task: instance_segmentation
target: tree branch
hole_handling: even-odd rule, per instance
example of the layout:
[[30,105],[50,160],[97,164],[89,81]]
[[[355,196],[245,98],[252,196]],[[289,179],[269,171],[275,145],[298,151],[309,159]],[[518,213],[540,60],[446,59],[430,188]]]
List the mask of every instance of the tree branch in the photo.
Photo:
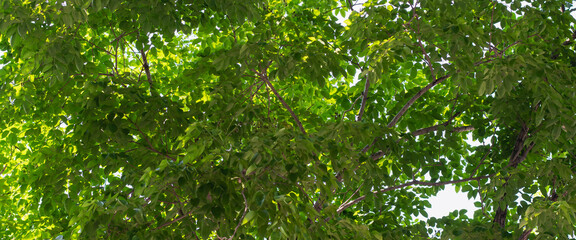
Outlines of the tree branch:
[[303,126],[298,117],[289,106],[276,90],[268,79],[267,75],[264,73],[260,75],[261,79],[265,82],[275,95],[278,99],[289,112],[295,121],[301,132],[305,135],[308,135],[303,127]]
[[117,42],[118,41],[125,36],[136,32],[139,30],[135,30],[130,32],[125,32],[123,33],[119,36],[112,40],[111,43]]
[[108,54],[112,56],[114,56],[116,55],[107,50],[99,46],[88,40],[76,33],[78,37],[79,37],[83,40],[89,43],[94,47],[103,51]]
[[171,221],[165,223],[155,228],[154,230],[157,230],[172,224],[173,223],[185,218],[189,216],[193,211],[192,209],[191,211],[179,217],[174,219]]
[[362,94],[363,95],[362,98],[361,106],[356,121],[360,122],[362,119],[363,114],[367,103],[368,98],[368,94],[370,86],[370,81],[368,75],[366,75],[366,79],[365,86],[364,90]]
[[140,52],[142,58],[143,66],[144,69],[150,86],[150,90],[154,89],[153,88],[153,84],[150,71],[149,66],[146,55],[143,49],[141,49]]
[[[439,125],[438,125],[426,128],[417,130],[412,133],[415,136],[423,135],[438,130]],[[475,129],[473,126],[463,126],[461,127],[456,127],[451,130],[451,132],[458,133],[460,132],[471,131]],[[382,157],[387,154],[385,152],[380,150],[381,151],[376,152],[371,155],[371,159],[376,160]],[[364,147],[361,151],[362,153],[366,153],[375,143],[378,139],[379,138],[375,138],[372,143]]]
[[519,236],[519,240],[527,240],[531,233],[533,229],[529,228],[531,229],[528,229],[524,230],[520,237]]
[[446,75],[442,77],[435,80],[422,89],[411,98],[398,113],[387,126],[390,128],[394,127],[400,119],[405,113],[408,109],[416,100],[433,87],[438,84],[450,77],[450,75]]
[[342,114],[341,120],[344,120],[344,118],[346,114],[347,113],[353,109],[356,103],[362,96],[362,95],[358,97],[357,97],[352,104],[352,105],[349,109],[344,111]]
[[[449,181],[439,182],[425,182],[416,180],[399,185],[386,188],[378,190],[371,192],[374,194],[382,193],[402,188],[414,185],[427,186],[441,186],[451,184],[464,182],[484,179],[494,176],[492,175],[488,175],[484,176],[462,179]],[[342,204],[337,208],[337,213],[341,213],[346,209],[365,199],[367,195],[364,195],[353,200]]]
[[[419,29],[420,27],[418,23],[418,31],[415,31],[416,37],[418,41],[418,44],[420,47],[426,62],[431,72],[432,79],[436,79],[435,74],[430,57],[429,56],[425,50],[424,46],[420,37]],[[415,12],[413,17],[418,17],[416,13]],[[410,27],[410,29],[414,30]]]
[[[528,136],[529,129],[526,124],[521,121],[522,127],[517,137],[509,162],[508,167],[516,168],[527,156],[527,155],[534,146],[534,141],[524,150],[524,144]],[[505,226],[507,215],[507,210],[508,204],[503,204],[497,207],[493,221],[493,222],[498,224],[502,228],[506,227]],[[504,188],[508,183],[509,175],[505,179]],[[505,193],[504,196],[499,199],[502,201],[506,195]]]
[[[147,146],[143,146],[147,149],[156,153],[169,159],[173,161],[176,161],[176,158],[170,156],[166,154],[164,154],[161,152],[152,147]],[[132,142],[134,142],[133,140]]]
[[[136,123],[131,120],[132,119],[127,118],[129,122],[131,122],[136,128],[139,133],[142,134],[142,138],[145,140],[148,145],[149,146],[143,146],[146,148],[156,153],[169,159],[173,161],[176,161],[177,159],[166,154],[162,153],[153,147],[153,146],[146,135],[143,132]],[[132,142],[134,142],[133,140]],[[136,141],[135,143],[137,143]]]
[[[515,168],[523,159],[520,156],[524,147],[524,144],[528,136],[528,134],[529,128],[523,123],[522,122],[522,127],[518,135],[511,155],[510,158],[508,166],[511,166]],[[523,152],[527,154],[528,150]]]
[[[442,124],[438,125],[436,125],[431,127],[420,129],[413,132],[412,133],[413,136],[417,136],[427,134],[431,132],[437,131],[438,129]],[[464,126],[460,127],[456,127],[451,130],[451,132],[454,132],[459,133],[457,132],[471,131],[475,129],[473,126]]]
[[[248,209],[248,204],[247,199],[245,195],[244,188],[243,184],[242,187],[241,194],[244,200],[244,205],[245,205],[243,214],[242,215],[237,225],[234,230],[233,234],[229,237],[229,240],[232,240],[237,232],[237,231],[242,224],[243,220],[245,217],[247,213]],[[242,184],[241,180],[238,181]]]
[[[433,131],[437,131],[438,127],[442,125],[444,126],[448,126],[455,118],[461,114],[461,112],[457,112],[457,113],[453,115],[450,119],[445,122],[441,124],[439,124],[429,127],[420,129],[413,132],[411,133],[415,136],[426,134]],[[473,127],[472,128],[473,130]]]

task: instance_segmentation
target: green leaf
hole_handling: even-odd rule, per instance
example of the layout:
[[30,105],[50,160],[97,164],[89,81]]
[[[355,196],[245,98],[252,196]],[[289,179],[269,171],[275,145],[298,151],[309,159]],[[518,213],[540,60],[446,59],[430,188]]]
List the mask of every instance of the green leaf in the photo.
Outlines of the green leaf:
[[167,160],[165,159],[166,160],[162,160],[162,161],[158,167],[158,170],[161,171],[165,169],[169,164]]
[[254,211],[249,211],[245,216],[242,222],[242,225],[244,225],[248,223],[253,220],[256,215],[256,212]]
[[479,87],[478,91],[478,95],[482,96],[483,95],[486,93],[486,85],[487,85],[486,81],[482,81]]
[[250,175],[253,171],[257,169],[255,165],[252,165],[247,169],[245,174],[248,175]]

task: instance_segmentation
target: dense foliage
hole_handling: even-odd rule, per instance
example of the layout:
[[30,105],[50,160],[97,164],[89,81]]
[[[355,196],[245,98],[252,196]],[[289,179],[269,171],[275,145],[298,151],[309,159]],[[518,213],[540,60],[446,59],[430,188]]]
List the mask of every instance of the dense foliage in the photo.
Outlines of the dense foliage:
[[[384,0],[353,1],[283,0],[0,0],[0,47],[2,51],[0,77],[0,233],[4,239],[77,238],[146,239],[424,239],[442,237],[454,239],[487,239],[568,238],[576,229],[576,142],[576,63],[574,21],[572,1]],[[427,218],[428,199],[449,184],[476,201],[477,210],[470,219],[463,209],[440,219],[417,220],[418,215]]]

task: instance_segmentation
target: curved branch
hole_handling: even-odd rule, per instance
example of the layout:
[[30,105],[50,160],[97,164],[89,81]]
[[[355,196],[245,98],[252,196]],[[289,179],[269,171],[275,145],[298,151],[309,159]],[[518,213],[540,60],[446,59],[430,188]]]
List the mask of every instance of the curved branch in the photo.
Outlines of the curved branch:
[[342,114],[341,120],[344,120],[344,116],[345,118],[346,113],[350,112],[355,106],[356,102],[362,97],[362,95],[358,97],[357,97],[352,104],[352,105],[349,109],[344,111]]
[[400,119],[405,113],[412,104],[425,93],[433,87],[438,84],[450,77],[450,75],[446,75],[444,76],[439,78],[435,80],[422,89],[411,98],[398,113],[387,126],[390,128],[394,127]]
[[[425,182],[416,180],[399,185],[386,188],[378,190],[371,192],[374,194],[382,193],[402,188],[414,185],[427,186],[441,186],[451,184],[464,182],[478,180],[488,178],[494,175],[485,175],[487,176],[482,176],[463,179],[455,180],[440,182]],[[337,213],[341,213],[346,209],[365,199],[367,195],[365,195],[348,202],[343,203],[337,210]]]

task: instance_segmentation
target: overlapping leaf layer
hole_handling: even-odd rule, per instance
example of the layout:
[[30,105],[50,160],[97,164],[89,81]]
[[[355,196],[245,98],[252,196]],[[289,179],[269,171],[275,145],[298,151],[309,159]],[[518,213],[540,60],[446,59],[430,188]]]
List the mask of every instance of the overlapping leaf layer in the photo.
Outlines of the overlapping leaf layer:
[[[129,0],[0,0],[0,47],[2,51],[0,75],[0,232],[3,239],[77,238],[144,239],[425,239],[441,237],[453,239],[512,239],[572,237],[576,224],[576,146],[576,64],[574,20],[572,1],[382,0],[355,1],[277,0]],[[441,219],[427,218],[428,199],[449,184],[478,202],[473,216],[459,210]]]

